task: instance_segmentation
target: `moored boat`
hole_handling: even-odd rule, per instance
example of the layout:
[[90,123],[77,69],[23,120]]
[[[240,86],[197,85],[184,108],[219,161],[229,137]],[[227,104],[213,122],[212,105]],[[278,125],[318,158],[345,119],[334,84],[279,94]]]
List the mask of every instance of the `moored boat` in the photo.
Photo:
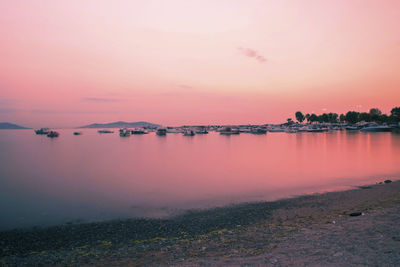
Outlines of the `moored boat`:
[[201,128],[199,129],[198,129],[194,132],[197,134],[208,134],[209,133],[206,128]]
[[255,128],[251,128],[250,133],[255,134],[266,134],[267,132],[267,130],[259,127]]
[[59,133],[55,131],[49,131],[47,135],[47,137],[54,138],[59,136]]
[[186,129],[183,134],[185,136],[194,136],[195,134],[195,132],[194,131],[190,129]]
[[119,132],[120,137],[129,137],[131,135],[131,131],[128,129],[120,129]]
[[373,126],[368,126],[361,129],[361,131],[366,132],[390,132],[392,129],[392,127],[385,125],[375,125]]
[[82,135],[82,132],[74,132],[73,135]]
[[47,135],[49,133],[49,129],[47,128],[41,128],[37,130],[35,130],[35,133],[38,135]]
[[240,131],[238,129],[234,129],[230,127],[225,127],[224,129],[220,131],[220,134],[223,135],[236,135],[240,134]]
[[156,135],[161,136],[165,136],[167,132],[168,131],[164,128],[158,128],[156,132]]
[[114,133],[114,131],[108,130],[98,130],[98,133],[102,134],[107,133]]
[[347,126],[344,128],[348,131],[357,131],[361,129],[357,126]]
[[136,128],[132,130],[131,129],[131,134],[139,135],[144,134],[148,134],[148,132],[142,128]]
[[298,131],[294,129],[289,128],[284,131],[287,133],[297,133]]
[[271,127],[273,128],[269,128],[268,131],[271,132],[284,132],[284,129],[280,127]]

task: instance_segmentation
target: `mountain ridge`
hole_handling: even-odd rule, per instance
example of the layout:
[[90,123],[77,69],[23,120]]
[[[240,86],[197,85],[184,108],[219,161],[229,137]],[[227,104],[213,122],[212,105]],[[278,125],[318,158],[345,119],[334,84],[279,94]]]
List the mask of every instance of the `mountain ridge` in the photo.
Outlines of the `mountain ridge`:
[[79,127],[80,128],[125,128],[144,127],[151,127],[156,128],[162,126],[160,125],[143,121],[136,122],[132,122],[116,121],[118,122],[104,123],[95,123]]
[[7,122],[0,122],[0,129],[32,129],[27,127],[26,127],[11,123]]

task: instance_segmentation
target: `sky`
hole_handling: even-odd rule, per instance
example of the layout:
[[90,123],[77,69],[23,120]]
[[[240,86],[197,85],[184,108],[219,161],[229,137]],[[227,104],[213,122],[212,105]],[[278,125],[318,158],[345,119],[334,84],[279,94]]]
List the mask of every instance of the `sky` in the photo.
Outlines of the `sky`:
[[116,0],[71,0],[67,1],[51,0],[1,0],[0,5],[0,120],[32,127],[70,127],[115,121],[147,121],[165,125],[206,124],[281,123],[299,110],[305,113],[344,112],[349,110],[364,111],[377,107],[387,114],[394,106],[400,106],[400,0],[371,0],[293,0],[289,1],[185,0],[154,1]]

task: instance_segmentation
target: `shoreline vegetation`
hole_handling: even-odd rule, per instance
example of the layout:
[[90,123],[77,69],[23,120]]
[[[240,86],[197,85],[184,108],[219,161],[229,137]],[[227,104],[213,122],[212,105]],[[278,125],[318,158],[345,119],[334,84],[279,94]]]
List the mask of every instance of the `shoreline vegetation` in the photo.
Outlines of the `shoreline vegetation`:
[[255,265],[325,265],[395,265],[400,258],[400,181],[382,180],[381,184],[361,186],[356,189],[303,196],[271,202],[246,203],[198,211],[194,210],[178,216],[165,219],[135,219],[117,220],[83,224],[62,225],[51,227],[13,230],[0,232],[0,266],[83,266],[88,265],[93,266],[178,265],[191,266],[238,265],[242,264]]
[[[318,115],[312,113],[310,114],[308,113],[304,115],[301,111],[296,111],[295,116],[296,120],[301,123],[307,119],[307,123],[312,123],[316,122],[321,123],[333,123],[346,122],[352,124],[363,122],[384,123],[400,123],[400,107],[395,107],[391,109],[390,115],[383,114],[381,110],[377,108],[372,108],[367,112],[348,111],[348,112],[344,114],[330,113],[325,113]],[[293,118],[287,118],[288,123],[293,122]]]

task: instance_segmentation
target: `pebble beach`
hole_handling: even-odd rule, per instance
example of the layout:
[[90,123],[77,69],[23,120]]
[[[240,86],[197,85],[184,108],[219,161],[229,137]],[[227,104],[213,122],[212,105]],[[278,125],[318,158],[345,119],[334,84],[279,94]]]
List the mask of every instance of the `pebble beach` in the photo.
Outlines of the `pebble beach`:
[[400,261],[400,181],[384,183],[384,179],[376,184],[357,187],[351,190],[308,195],[271,202],[247,203],[205,210],[193,210],[174,217],[162,219],[130,219],[81,224],[68,224],[45,228],[18,229],[0,232],[0,266],[187,266],[308,266],[322,265],[333,266],[397,266]]

